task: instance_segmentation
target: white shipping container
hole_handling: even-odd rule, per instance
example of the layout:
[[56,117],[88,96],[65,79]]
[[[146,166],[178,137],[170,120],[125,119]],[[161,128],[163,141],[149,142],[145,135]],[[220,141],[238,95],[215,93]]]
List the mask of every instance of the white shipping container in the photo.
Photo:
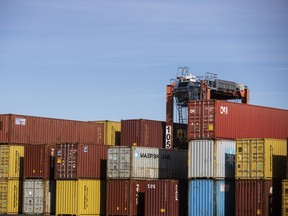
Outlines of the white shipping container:
[[53,214],[54,211],[55,213],[55,204],[50,205],[52,204],[51,203],[55,202],[55,181],[44,180],[40,179],[26,179],[23,183],[23,213],[26,214]]
[[194,140],[189,142],[188,147],[188,156],[189,160],[188,165],[188,178],[235,178],[235,160],[236,140]]
[[127,178],[137,179],[187,179],[188,161],[188,152],[184,150],[162,149],[150,147],[142,147],[136,146],[130,147],[116,146],[108,147],[107,174],[107,177],[113,179],[129,179]]

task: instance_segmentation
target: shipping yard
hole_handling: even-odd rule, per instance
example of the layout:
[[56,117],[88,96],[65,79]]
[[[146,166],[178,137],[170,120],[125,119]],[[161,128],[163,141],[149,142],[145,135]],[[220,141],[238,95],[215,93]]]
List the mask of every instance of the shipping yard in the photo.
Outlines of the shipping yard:
[[0,214],[53,215],[154,216],[225,216],[288,215],[288,166],[287,151],[288,129],[288,110],[249,104],[249,88],[244,84],[218,79],[215,74],[208,73],[201,78],[193,76],[186,67],[180,67],[178,76],[166,88],[166,121],[139,118],[114,121],[99,119],[92,119],[88,121],[81,121],[15,114],[0,114]]

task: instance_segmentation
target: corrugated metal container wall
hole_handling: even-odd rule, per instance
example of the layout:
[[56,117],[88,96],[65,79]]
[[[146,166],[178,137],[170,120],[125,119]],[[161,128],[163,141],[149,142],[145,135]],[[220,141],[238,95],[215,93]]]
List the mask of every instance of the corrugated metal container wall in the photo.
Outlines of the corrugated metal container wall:
[[227,215],[227,216],[234,215],[235,211],[235,180],[212,180],[199,179],[195,180],[189,180],[189,193],[188,197],[189,201],[189,211],[188,215],[191,216],[197,215],[201,216],[212,215],[222,216]]
[[107,150],[107,145],[82,144],[65,143],[63,144],[56,144],[56,152],[55,179],[71,179],[88,178],[105,179],[106,177]]
[[188,188],[189,192],[188,197],[188,214],[189,216],[193,216],[195,215],[200,216],[213,215],[214,196],[213,198],[214,191],[213,180],[206,180],[203,179],[199,180],[190,180],[188,184]]
[[287,145],[286,140],[272,139],[263,139],[238,139],[236,142],[236,149],[237,153],[236,162],[236,178],[247,179],[263,179],[282,178],[282,179],[286,177],[286,165],[287,149]]
[[110,146],[108,149],[107,174],[107,178],[122,178],[126,179],[130,178],[137,179],[144,179],[148,178],[152,179],[156,179],[160,178],[165,179],[187,179],[187,173],[188,155],[186,150],[158,149],[159,148],[139,147],[136,146],[132,147],[114,147]]
[[151,215],[156,216],[169,215],[178,216],[187,215],[187,181],[169,180],[151,180],[153,181],[145,180],[107,180],[107,197],[106,201],[107,205],[106,211],[106,215],[130,215],[128,216],[136,215]]
[[16,145],[0,145],[0,178],[22,178],[23,176],[23,171],[24,151],[24,146]]
[[235,214],[237,216],[248,216],[261,215],[265,216],[272,215],[281,215],[281,181],[263,180],[236,180],[236,191],[235,195],[236,203],[235,209],[236,207]]
[[0,143],[33,144],[53,144],[63,142],[76,142],[98,144],[103,144],[103,125],[90,122],[85,122],[70,120],[59,119],[39,117],[31,116],[8,114],[2,114],[0,117]]
[[52,180],[45,180],[45,181],[41,179],[26,179],[23,183],[23,213],[26,214],[49,214],[53,215],[55,214],[56,196],[56,181]]
[[38,144],[30,145],[27,144],[24,149],[25,150],[24,165],[24,179],[29,178],[54,179],[54,157],[55,145]]
[[94,180],[81,179],[77,180],[56,180],[56,215],[105,215],[106,186],[104,181],[98,180]]
[[288,214],[288,180],[283,180],[282,185],[282,216],[287,216]]
[[188,103],[188,139],[213,139],[218,138],[222,139],[251,138],[265,137],[282,139],[286,139],[288,135],[288,110],[284,110],[266,107],[236,103],[220,100],[206,100],[204,101],[192,101]]
[[104,144],[107,145],[114,145],[118,146],[120,145],[121,137],[121,122],[111,121],[105,120],[103,121],[92,121],[95,123],[100,123],[104,125]]
[[5,213],[12,214],[18,214],[22,212],[22,184],[21,180],[13,179],[0,179],[0,214],[7,214]]
[[123,146],[136,146],[151,147],[162,148],[164,147],[165,135],[165,122],[152,120],[139,119],[135,119],[133,120],[121,120],[121,141],[120,145]]
[[214,215],[221,216],[230,216],[235,214],[235,181],[226,179],[224,180],[214,180]]
[[174,123],[173,126],[173,148],[186,149],[186,151],[188,147],[187,138],[187,124],[182,124]]
[[188,178],[235,178],[235,147],[236,143],[235,140],[193,140],[189,142],[188,149],[188,156],[189,160],[188,169]]

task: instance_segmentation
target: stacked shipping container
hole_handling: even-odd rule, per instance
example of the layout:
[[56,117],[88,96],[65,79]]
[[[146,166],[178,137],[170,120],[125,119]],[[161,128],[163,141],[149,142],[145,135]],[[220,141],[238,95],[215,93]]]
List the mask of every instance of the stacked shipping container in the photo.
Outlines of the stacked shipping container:
[[[106,211],[106,215],[152,215],[156,216],[165,215],[187,215],[187,185],[186,181],[187,177],[187,150],[181,150],[163,149],[165,132],[165,123],[157,121],[138,119],[140,120],[125,120],[121,121],[121,147],[115,147],[112,146],[108,148],[107,175],[107,196],[106,200],[107,206]],[[185,129],[182,128],[181,125],[177,125],[178,137],[180,141],[183,138]]]
[[[188,130],[187,132],[189,140],[189,170],[188,175],[190,180],[189,187],[189,215],[205,215],[205,212],[215,212],[210,214],[216,214],[217,210],[215,207],[219,201],[216,194],[211,189],[215,189],[216,181],[233,181],[235,170],[232,169],[235,167],[235,152],[236,139],[249,137],[250,138],[266,137],[282,139],[287,137],[288,133],[288,112],[285,110],[235,103],[225,101],[207,100],[202,101],[190,101],[188,105]],[[236,215],[251,215],[266,214],[267,209],[263,210],[259,209],[259,205],[253,209],[254,205],[248,206],[247,201],[252,203],[257,199],[257,195],[261,194],[257,201],[262,200],[260,205],[272,195],[272,185],[274,192],[279,191],[279,181],[283,176],[283,158],[286,154],[288,150],[282,148],[279,154],[279,149],[275,146],[264,145],[262,140],[262,145],[258,144],[255,152],[252,142],[242,147],[241,152],[249,151],[250,154],[238,154],[236,160],[242,161],[236,164],[236,178],[250,178],[257,179],[261,177],[274,177],[270,183],[260,180],[241,182],[243,180],[236,180],[235,187],[227,187],[223,184],[222,188],[236,190],[236,202]],[[271,210],[280,207],[275,205],[279,200],[274,196],[275,201],[271,205]],[[207,194],[211,193],[210,201],[200,199],[204,195],[208,199]],[[206,210],[202,212],[201,207],[210,202],[211,205],[206,205]],[[252,158],[253,162],[248,163],[249,158]],[[214,188],[211,180],[208,178],[214,179]],[[216,199],[211,199],[213,192]],[[266,186],[271,184],[271,190]],[[273,157],[269,152],[273,151]],[[227,193],[227,197],[232,198]],[[207,178],[207,180],[201,180]]]
[[14,145],[0,145],[0,214],[16,214],[21,213],[22,209],[22,191],[23,169],[24,146],[18,145]]

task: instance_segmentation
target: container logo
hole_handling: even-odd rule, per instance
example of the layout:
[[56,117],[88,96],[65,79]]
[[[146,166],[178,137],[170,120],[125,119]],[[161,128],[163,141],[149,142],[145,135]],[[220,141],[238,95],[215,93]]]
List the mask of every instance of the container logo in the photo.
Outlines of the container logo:
[[88,146],[85,146],[83,151],[85,152],[83,153],[87,153],[88,151]]
[[165,159],[170,160],[170,155],[164,155],[163,153],[163,155],[151,153],[140,153],[140,158],[144,158],[151,159],[149,158],[156,159]]
[[154,184],[148,184],[148,189],[156,189],[156,185]]
[[62,151],[60,150],[57,151],[57,156],[62,156]]
[[224,114],[228,115],[228,107],[222,106],[220,106],[220,114]]
[[24,118],[16,118],[15,120],[15,124],[18,125],[24,125],[25,127],[26,123],[26,119]]

